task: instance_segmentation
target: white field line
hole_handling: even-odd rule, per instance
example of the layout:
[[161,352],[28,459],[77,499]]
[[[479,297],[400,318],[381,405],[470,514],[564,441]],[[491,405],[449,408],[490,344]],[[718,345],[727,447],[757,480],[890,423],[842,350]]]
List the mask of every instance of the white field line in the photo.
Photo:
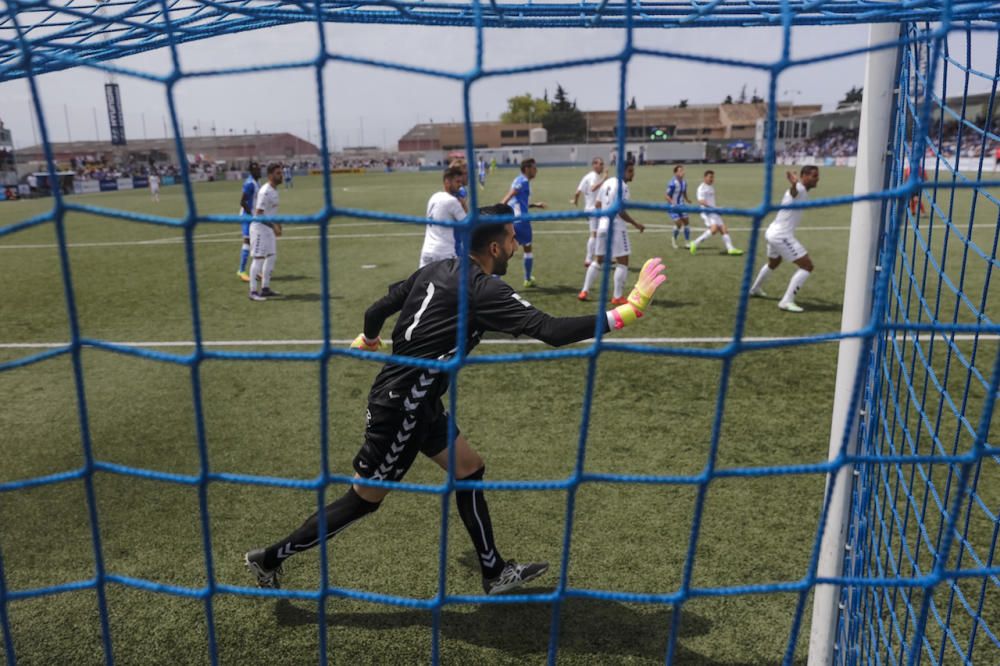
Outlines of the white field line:
[[[612,338],[605,336],[606,341],[621,344],[654,344],[677,345],[712,344],[727,344],[733,341],[731,337],[658,337]],[[224,340],[202,341],[204,347],[258,347],[281,346],[322,346],[322,339],[287,339],[285,340]],[[110,343],[128,347],[149,348],[194,347],[194,341],[137,341],[123,342],[105,341]],[[29,342],[25,343],[0,343],[0,349],[45,349],[65,347],[69,342]],[[530,339],[485,339],[479,344],[486,345],[543,345],[541,341]],[[744,342],[796,341],[802,338],[788,337],[763,337],[743,337]],[[330,339],[331,346],[349,345],[354,339]],[[959,341],[970,341],[977,338],[971,334],[956,334],[955,339]],[[978,337],[979,341],[988,340],[1000,340],[1000,335],[984,334]],[[591,344],[591,340],[574,343],[578,345]],[[391,339],[385,342],[391,345]],[[834,339],[826,342],[838,341]]]
[[[67,249],[84,248],[172,246],[183,245],[184,239],[178,235],[159,239],[128,241],[115,241],[72,243],[67,243]],[[423,237],[426,233],[422,229],[405,232],[363,233],[330,233],[329,239],[371,239],[397,237]],[[237,244],[240,240],[238,229],[224,238],[218,238],[219,234],[212,234],[195,236],[194,242],[198,244],[217,243]],[[0,244],[0,250],[56,249],[60,246],[56,243],[42,243],[38,244]],[[584,235],[586,231],[583,226],[587,222],[578,221],[579,229],[567,230],[535,230],[535,235]],[[313,241],[321,239],[318,234],[306,235],[290,235],[286,233],[281,238],[280,243],[296,241]],[[665,233],[674,229],[674,225],[646,224],[646,233]],[[823,227],[811,227],[806,231],[849,231],[849,226],[825,226]],[[743,232],[751,232],[752,228],[739,228],[729,227],[730,231]],[[550,224],[553,222],[545,222],[539,224]]]
[[[155,247],[183,245],[184,239],[178,235],[164,238],[147,240],[68,243],[66,248],[145,247]],[[397,237],[424,237],[424,230],[401,232],[329,234],[329,239],[371,239]],[[579,225],[580,229],[566,230],[555,230],[537,229],[533,232],[537,235],[581,235],[585,233],[582,227],[587,221],[565,220],[554,220],[537,223],[546,225],[557,224],[570,224]],[[235,230],[222,239],[218,233],[194,236],[196,244],[221,243],[237,244],[240,239],[239,232]],[[30,244],[0,244],[0,251],[6,250],[54,249],[59,247],[57,243]],[[798,229],[799,233],[820,232],[846,232],[850,230],[850,226],[805,226]],[[279,242],[306,241],[320,240],[320,235],[295,235],[286,233]],[[658,234],[673,230],[675,226],[664,224],[646,224],[646,233]],[[372,222],[374,223],[337,224],[336,228],[351,226],[368,226],[376,224],[386,224],[392,222]],[[752,232],[752,227],[728,227],[731,232]],[[975,228],[995,228],[994,224],[974,224]],[[762,225],[758,231],[763,231],[766,227]],[[633,237],[638,232],[632,232]]]

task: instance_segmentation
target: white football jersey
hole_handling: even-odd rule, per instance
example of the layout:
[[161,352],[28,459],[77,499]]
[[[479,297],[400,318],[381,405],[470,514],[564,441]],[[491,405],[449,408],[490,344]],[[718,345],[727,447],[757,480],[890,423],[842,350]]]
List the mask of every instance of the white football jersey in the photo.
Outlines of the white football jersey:
[[[767,236],[773,236],[792,235],[801,221],[804,209],[799,208],[797,209],[783,209],[778,211],[774,220],[769,226],[766,232]],[[801,182],[796,184],[798,192],[796,197],[792,198],[786,189],[781,201],[782,206],[790,205],[794,203],[802,203],[808,201],[808,190]]]
[[159,177],[155,175],[149,175],[149,184],[150,188],[155,190],[159,188]]
[[584,195],[584,207],[585,211],[591,211],[595,209],[598,193],[592,188],[605,177],[591,170],[582,179],[577,189]]
[[[606,180],[599,190],[598,193],[601,202],[602,210],[606,210],[616,203],[619,181],[622,186],[622,201],[627,201],[630,197],[629,184],[616,177],[611,177]],[[615,229],[624,228],[625,222],[620,215],[616,215],[614,222]]]
[[[429,224],[425,229],[425,237],[421,253],[422,257],[432,257],[436,260],[448,258],[456,256],[454,227]],[[427,219],[434,221],[459,221],[465,218],[466,214],[460,202],[455,196],[444,191],[439,191],[431,196],[427,205]]]
[[716,207],[716,198],[714,186],[703,182],[697,187],[696,198],[699,201],[703,201],[710,207]]
[[279,199],[279,192],[272,186],[270,182],[266,182],[258,192],[254,209],[255,215],[259,211],[263,211],[260,217],[270,217],[276,215],[278,211]]

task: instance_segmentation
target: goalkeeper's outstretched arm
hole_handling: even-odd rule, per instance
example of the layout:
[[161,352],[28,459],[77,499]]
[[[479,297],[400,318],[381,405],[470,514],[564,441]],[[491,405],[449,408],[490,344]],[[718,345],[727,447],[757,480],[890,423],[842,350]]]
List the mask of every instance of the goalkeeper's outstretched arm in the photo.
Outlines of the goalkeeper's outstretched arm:
[[526,335],[553,346],[560,346],[592,338],[598,325],[603,325],[605,332],[621,329],[643,317],[656,290],[667,278],[663,273],[665,267],[659,257],[647,261],[640,272],[639,278],[628,299],[627,303],[596,317],[592,315],[573,317],[553,317],[532,306],[504,283],[495,281],[497,292],[490,298],[476,303],[476,317],[478,325],[485,329],[502,332],[517,336]]

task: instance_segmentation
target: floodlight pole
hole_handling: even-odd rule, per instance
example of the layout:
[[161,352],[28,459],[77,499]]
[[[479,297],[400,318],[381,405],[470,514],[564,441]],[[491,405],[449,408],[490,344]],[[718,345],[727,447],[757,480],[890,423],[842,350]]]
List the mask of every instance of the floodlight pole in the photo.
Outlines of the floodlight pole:
[[[887,148],[894,106],[898,51],[897,47],[868,52],[862,101],[854,195],[861,196],[882,190],[885,182]],[[869,324],[871,313],[882,201],[854,201],[852,211],[841,332],[855,332]],[[850,419],[851,432],[845,434],[859,364],[866,361],[861,356],[865,340],[856,337],[842,339],[839,344],[838,362],[829,446],[829,460],[838,459],[847,434],[846,454],[851,455],[857,452],[857,418]],[[817,567],[817,577],[838,577],[842,574],[853,484],[853,465],[843,465],[836,472],[836,481],[830,501]],[[809,666],[827,666],[832,663],[839,616],[840,586],[826,584],[815,586],[808,662]],[[900,24],[871,24],[869,31],[869,47],[898,40]],[[827,493],[831,481],[828,476]]]

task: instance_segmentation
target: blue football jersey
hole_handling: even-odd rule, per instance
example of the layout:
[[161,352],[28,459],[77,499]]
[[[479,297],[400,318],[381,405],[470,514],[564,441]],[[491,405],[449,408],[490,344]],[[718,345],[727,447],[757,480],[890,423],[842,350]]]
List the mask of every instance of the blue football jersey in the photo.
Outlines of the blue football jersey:
[[249,202],[249,206],[250,210],[243,209],[241,211],[251,215],[255,212],[253,209],[256,200],[256,196],[259,188],[257,181],[252,176],[248,176],[243,184],[242,191],[246,201]]
[[530,180],[522,174],[516,177],[512,183],[511,188],[516,192],[515,196],[511,202],[516,215],[522,215],[527,214],[529,208],[530,188]]

